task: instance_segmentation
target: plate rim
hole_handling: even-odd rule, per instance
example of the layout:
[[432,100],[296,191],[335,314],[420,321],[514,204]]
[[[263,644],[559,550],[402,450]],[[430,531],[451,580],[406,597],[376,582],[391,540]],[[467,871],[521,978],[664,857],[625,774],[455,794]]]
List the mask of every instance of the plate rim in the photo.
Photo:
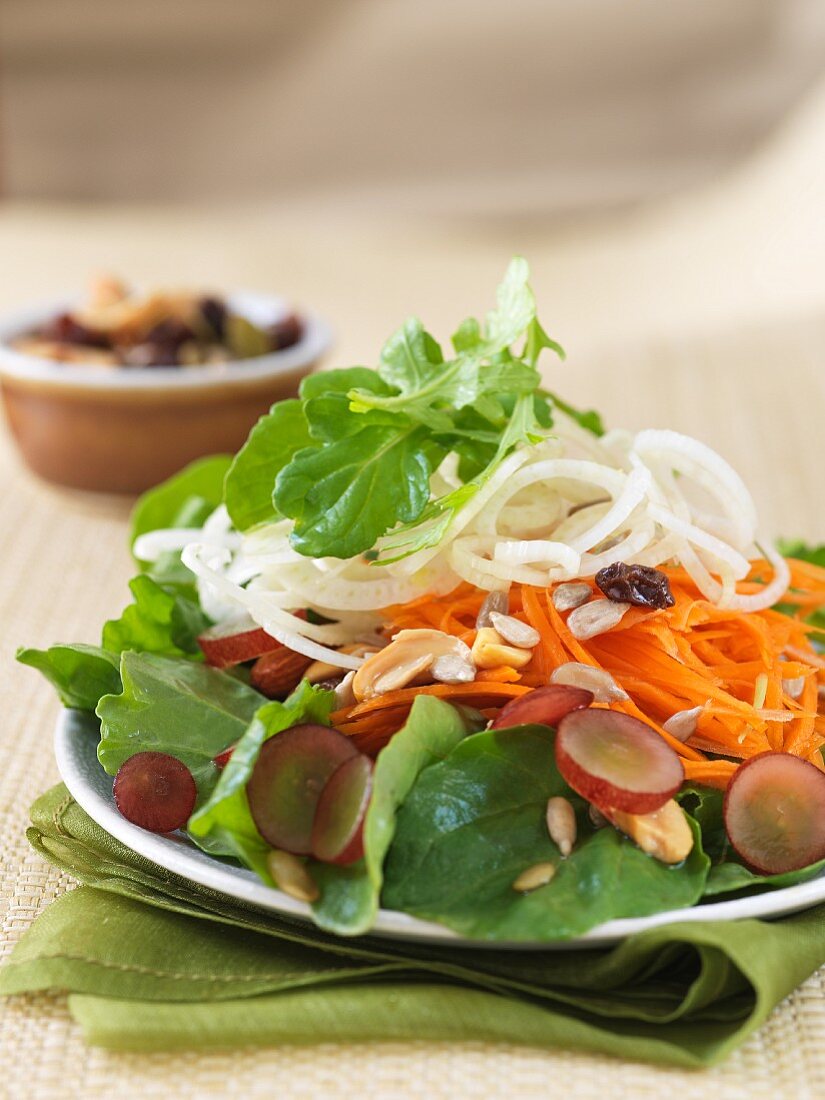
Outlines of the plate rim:
[[[129,822],[117,811],[112,797],[106,798],[86,781],[80,762],[83,756],[82,740],[76,736],[79,726],[91,735],[90,724],[97,721],[87,712],[62,708],[54,729],[54,752],[60,776],[73,798],[98,825],[132,851],[187,880],[263,910],[310,924],[318,932],[309,906],[260,881],[252,871],[213,860],[184,837],[153,834]],[[474,949],[537,951],[576,950],[615,945],[637,933],[670,924],[774,918],[789,915],[825,901],[825,872],[806,882],[750,896],[639,917],[615,919],[595,927],[580,936],[565,941],[507,941],[472,939],[462,936],[447,927],[396,911],[381,908],[367,936]]]

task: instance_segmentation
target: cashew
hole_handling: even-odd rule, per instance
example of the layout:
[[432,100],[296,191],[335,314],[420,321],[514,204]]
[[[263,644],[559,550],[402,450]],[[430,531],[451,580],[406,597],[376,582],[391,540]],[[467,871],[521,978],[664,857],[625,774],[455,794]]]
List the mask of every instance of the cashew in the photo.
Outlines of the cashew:
[[684,813],[676,801],[671,799],[658,810],[648,814],[636,815],[614,810],[609,811],[608,818],[613,824],[633,840],[646,853],[666,864],[679,863],[687,857],[693,848],[693,836]]
[[532,650],[524,649],[506,645],[500,634],[494,628],[483,628],[478,631],[472,650],[472,657],[475,664],[478,668],[487,669],[506,666],[518,669],[527,665],[532,657]]
[[369,657],[357,671],[352,683],[354,695],[359,702],[404,687],[429,670],[438,657],[457,656],[467,664],[472,664],[470,651],[466,644],[456,637],[434,629],[401,630],[387,646]]

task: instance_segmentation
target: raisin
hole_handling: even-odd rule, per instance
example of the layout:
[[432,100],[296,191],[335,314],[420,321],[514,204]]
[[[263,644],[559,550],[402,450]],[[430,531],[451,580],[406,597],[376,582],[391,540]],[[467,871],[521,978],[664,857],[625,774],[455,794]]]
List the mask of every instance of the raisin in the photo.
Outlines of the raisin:
[[617,562],[600,570],[595,577],[596,584],[606,597],[612,601],[629,603],[636,606],[654,609],[664,609],[675,605],[667,576],[662,572],[652,567],[633,565]]
[[292,313],[267,327],[265,331],[271,343],[273,350],[282,350],[299,342],[303,333],[303,325],[300,319],[296,314]]
[[202,317],[217,341],[221,341],[224,335],[227,312],[224,302],[216,297],[205,297],[199,301],[199,309]]
[[41,334],[44,339],[74,345],[105,348],[109,346],[109,341],[106,334],[90,328],[76,320],[71,313],[63,313],[56,316],[41,329]]

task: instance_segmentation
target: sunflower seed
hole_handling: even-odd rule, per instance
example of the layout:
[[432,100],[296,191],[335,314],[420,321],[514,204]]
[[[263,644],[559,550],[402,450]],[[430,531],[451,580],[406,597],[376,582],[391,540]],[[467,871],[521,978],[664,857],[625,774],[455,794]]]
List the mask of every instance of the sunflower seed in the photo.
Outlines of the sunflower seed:
[[587,583],[562,583],[554,590],[552,598],[554,606],[558,611],[562,612],[574,609],[586,603],[592,595],[592,589]]
[[512,887],[515,891],[527,893],[547,884],[553,879],[556,872],[556,866],[550,862],[541,862],[526,869],[512,882]]
[[628,694],[621,688],[606,670],[577,662],[569,662],[554,669],[550,677],[550,683],[582,688],[592,692],[595,701],[607,703],[629,698]]
[[619,623],[631,606],[629,603],[612,601],[607,599],[599,599],[574,609],[568,618],[567,625],[574,637],[578,640],[585,640],[601,634],[611,629]]
[[320,891],[301,860],[290,852],[274,849],[267,855],[267,867],[278,888],[297,900],[312,903],[320,897]]

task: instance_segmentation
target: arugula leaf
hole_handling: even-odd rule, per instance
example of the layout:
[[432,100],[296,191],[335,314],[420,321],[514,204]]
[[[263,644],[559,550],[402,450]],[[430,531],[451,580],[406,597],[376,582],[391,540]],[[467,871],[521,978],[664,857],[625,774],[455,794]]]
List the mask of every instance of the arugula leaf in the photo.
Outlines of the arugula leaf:
[[329,725],[329,718],[334,702],[334,693],[314,687],[303,681],[285,702],[269,702],[260,707],[243,733],[209,798],[189,820],[189,834],[202,849],[212,854],[237,858],[257,873],[270,885],[274,885],[265,860],[271,846],[260,836],[249,809],[246,787],[263,744],[278,733],[295,725],[305,722]]
[[224,487],[224,500],[230,517],[236,529],[244,531],[260,523],[269,522],[279,517],[272,500],[275,477],[297,452],[313,444],[301,400],[291,399],[276,403],[269,413],[259,419],[244,445],[235,457],[226,475]]
[[553,393],[548,394],[554,405],[576,422],[583,428],[598,437],[604,436],[606,430],[599,414],[594,410],[580,411]]
[[409,428],[401,434],[392,426],[369,426],[322,449],[303,449],[277,476],[274,500],[279,511],[296,520],[291,542],[300,553],[316,557],[331,556],[345,558],[365,551],[397,521],[416,521],[427,504],[432,467],[424,446],[426,433],[424,428]]
[[202,798],[208,794],[219,776],[213,761],[215,756],[240,738],[264,699],[259,693],[228,674],[192,661],[126,651],[121,655],[120,670],[122,693],[102,696],[95,710],[101,721],[101,738],[98,748],[98,759],[108,774],[114,775],[126,759],[141,751],[161,751],[177,757],[191,770]]
[[197,644],[197,637],[212,623],[197,604],[183,597],[173,589],[163,587],[147,575],[141,574],[128,583],[135,602],[126,608],[119,619],[109,620],[103,627],[102,645],[105,649],[115,654],[130,650],[201,659],[201,652]]
[[16,653],[16,659],[23,664],[40,671],[55,688],[62,704],[67,707],[93,711],[101,697],[121,690],[118,656],[100,647],[78,643],[74,644],[56,644],[45,650],[20,647]]
[[[170,478],[144,493],[138,500],[131,515],[130,546],[142,533],[174,526],[200,526],[206,517],[222,502],[224,479],[233,457],[228,455],[215,455],[195,461]],[[181,518],[181,510],[186,507],[188,517]],[[141,567],[145,567],[150,563],[140,562]]]
[[[557,940],[573,937],[611,918],[638,916],[694,904],[702,894],[709,868],[696,821],[688,818],[695,837],[694,850],[682,864],[671,868],[648,856],[613,828],[593,830],[585,802],[565,784],[555,765],[553,731],[539,725],[481,732],[461,740],[446,758],[423,771],[397,815],[396,834],[385,865],[384,905],[440,922],[462,934],[492,940]],[[548,798],[559,794],[569,799],[577,812],[578,839],[572,855],[563,860],[546,830],[545,815]],[[511,885],[523,870],[542,861],[552,861],[558,869],[551,883],[528,894],[515,893]]]
[[418,696],[404,725],[378,755],[373,776],[371,800],[364,823],[364,859],[351,867],[341,868],[313,862],[312,874],[321,891],[321,898],[313,907],[316,922],[323,928],[338,934],[357,935],[367,932],[375,920],[383,881],[383,864],[395,833],[396,815],[422,770],[446,756],[472,727],[454,706],[428,696]]
[[410,318],[387,342],[382,350],[378,373],[382,380],[405,396],[417,392],[440,378],[444,361],[441,347],[425,329],[418,318]]

